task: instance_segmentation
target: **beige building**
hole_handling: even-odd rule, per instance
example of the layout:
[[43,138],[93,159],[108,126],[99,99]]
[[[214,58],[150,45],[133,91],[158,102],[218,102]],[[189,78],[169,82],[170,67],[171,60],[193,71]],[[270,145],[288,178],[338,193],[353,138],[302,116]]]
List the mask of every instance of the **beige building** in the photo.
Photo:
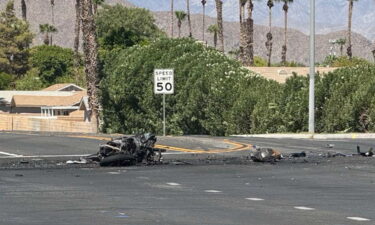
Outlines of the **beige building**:
[[68,132],[91,133],[96,133],[96,125],[90,122],[90,109],[88,103],[88,99],[86,90],[74,84],[56,84],[39,91],[0,91],[0,130],[15,130],[38,131]]
[[[281,83],[285,83],[285,82],[288,78],[293,76],[293,73],[295,73],[302,76],[307,76],[308,73],[309,75],[309,67],[247,67],[249,70],[261,75],[262,76],[268,79],[277,81],[277,82]],[[323,74],[331,72],[339,68],[331,67],[316,67],[316,72]]]

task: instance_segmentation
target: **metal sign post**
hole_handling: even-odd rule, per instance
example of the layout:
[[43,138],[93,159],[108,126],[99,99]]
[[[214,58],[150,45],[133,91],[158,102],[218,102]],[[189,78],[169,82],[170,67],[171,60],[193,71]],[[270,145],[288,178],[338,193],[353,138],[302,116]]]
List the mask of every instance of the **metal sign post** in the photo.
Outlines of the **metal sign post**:
[[174,70],[172,69],[155,69],[154,72],[154,93],[157,94],[163,94],[163,136],[166,136],[166,119],[165,113],[166,115],[165,104],[165,95],[168,94],[174,94]]

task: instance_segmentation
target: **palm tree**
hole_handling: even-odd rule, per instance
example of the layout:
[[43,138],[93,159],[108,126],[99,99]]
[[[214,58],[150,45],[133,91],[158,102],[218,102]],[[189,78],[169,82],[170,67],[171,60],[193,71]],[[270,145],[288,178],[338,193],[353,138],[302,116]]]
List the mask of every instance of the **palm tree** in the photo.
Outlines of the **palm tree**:
[[90,112],[90,118],[96,122],[98,128],[100,123],[99,112],[100,105],[99,96],[99,92],[98,88],[99,84],[98,71],[99,73],[98,64],[98,46],[96,34],[96,29],[93,11],[93,4],[92,0],[81,0],[81,13],[83,40],[83,48],[85,59],[85,69],[87,84],[87,92],[89,100]]
[[171,4],[170,19],[170,30],[171,34],[170,34],[173,39],[174,33],[174,29],[173,31],[174,27],[174,0],[171,0]]
[[27,21],[25,20],[27,20],[27,8],[25,0],[21,0],[21,4],[22,16],[23,20]]
[[244,64],[246,60],[245,59],[246,55],[245,55],[244,51],[246,40],[247,36],[246,38],[247,33],[245,31],[244,19],[245,15],[245,6],[248,0],[239,0],[239,14],[240,32],[240,40],[239,53],[239,57],[242,63]]
[[267,38],[267,40],[265,44],[267,49],[268,63],[269,68],[271,65],[272,47],[273,43],[272,42],[273,37],[272,34],[272,8],[274,5],[273,0],[267,0],[267,5],[269,9],[269,31],[266,36]]
[[246,23],[246,34],[247,32],[246,38],[245,55],[246,53],[245,61],[245,65],[248,66],[252,66],[254,63],[254,29],[253,12],[254,6],[253,1],[255,0],[248,0],[247,10],[248,14],[248,17]]
[[284,45],[282,47],[282,57],[281,61],[283,65],[286,65],[287,57],[286,58],[287,48],[287,39],[288,21],[288,17],[289,3],[293,3],[293,0],[277,0],[284,2],[283,8],[284,14]]
[[95,15],[97,12],[98,6],[103,4],[105,1],[106,0],[93,0],[93,14]]
[[180,39],[181,35],[181,31],[182,21],[184,21],[187,15],[184,11],[175,11],[175,15],[178,21],[178,36]]
[[53,26],[54,24],[54,18],[55,20],[54,16],[54,12],[55,0],[50,0],[51,10],[51,21]]
[[81,0],[74,0],[76,1],[75,8],[76,17],[75,22],[75,30],[74,28],[75,35],[74,44],[75,60],[75,64],[78,65],[79,61],[79,53],[78,55],[79,49],[80,38],[81,22],[81,12],[80,14],[81,8]]
[[218,30],[219,42],[219,50],[223,52],[224,52],[224,42],[223,25],[223,14],[222,10],[223,8],[223,4],[222,0],[215,0],[216,2],[217,19],[217,23],[219,31]]
[[346,43],[346,39],[345,38],[341,38],[337,40],[336,39],[335,44],[341,45],[340,46],[340,53],[342,57],[343,55],[343,50],[344,46]]
[[202,21],[203,25],[201,26],[203,26],[202,33],[202,40],[204,43],[205,39],[205,10],[206,0],[201,0],[201,2],[203,10],[203,16],[202,20],[204,21]]
[[52,45],[52,37],[51,39],[52,33],[56,33],[58,32],[57,28],[52,25],[48,24],[40,24],[39,27],[40,33],[45,34],[44,39],[43,41],[45,45]]
[[348,19],[348,43],[347,54],[351,60],[352,57],[352,45],[351,36],[352,22],[353,6],[355,1],[359,1],[357,0],[348,0],[349,2]]
[[210,25],[207,30],[209,32],[213,34],[213,40],[214,46],[216,49],[217,45],[217,36],[219,29],[217,25],[218,24],[212,24],[214,25]]
[[[52,26],[55,26],[55,20],[54,16],[55,18],[54,12],[55,0],[50,0],[51,10],[51,18]],[[50,38],[50,44],[52,45],[53,36],[51,33]]]
[[186,0],[187,6],[187,16],[188,20],[189,32],[189,37],[192,37],[192,29],[190,13],[190,0]]

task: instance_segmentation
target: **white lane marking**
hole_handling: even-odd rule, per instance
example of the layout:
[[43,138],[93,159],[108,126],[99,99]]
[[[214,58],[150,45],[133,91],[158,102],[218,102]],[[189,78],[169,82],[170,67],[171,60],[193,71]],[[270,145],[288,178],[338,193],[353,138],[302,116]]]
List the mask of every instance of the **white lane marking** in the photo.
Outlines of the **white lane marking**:
[[300,206],[296,206],[293,208],[301,210],[314,210],[316,209],[308,207]]
[[165,152],[161,154],[164,155],[174,155],[189,154],[194,154],[196,153],[188,152]]
[[223,191],[215,190],[205,190],[205,192],[210,193],[220,193]]
[[171,182],[172,183],[167,183],[168,185],[173,186],[180,186],[180,184],[179,183],[175,183]]
[[108,174],[116,175],[121,174],[120,172],[108,172]]
[[17,157],[22,157],[22,155],[15,154],[6,152],[0,151],[0,154],[8,156]]
[[[83,157],[88,156],[88,154],[82,155],[34,155],[30,156],[18,155],[12,154],[14,155],[4,156],[5,157],[0,156],[0,158],[20,158],[18,157],[27,158],[49,158],[58,157],[56,158],[61,157]],[[1,151],[0,154],[3,154]]]
[[370,219],[359,217],[347,217],[347,219],[357,221],[370,221]]
[[247,200],[256,201],[264,201],[264,199],[260,198],[246,198]]

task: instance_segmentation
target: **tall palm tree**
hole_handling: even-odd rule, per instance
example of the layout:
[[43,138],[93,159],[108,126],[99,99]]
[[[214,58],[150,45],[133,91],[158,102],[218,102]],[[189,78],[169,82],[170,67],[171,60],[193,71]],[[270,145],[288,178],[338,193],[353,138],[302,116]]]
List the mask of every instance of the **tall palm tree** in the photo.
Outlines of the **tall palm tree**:
[[51,12],[51,21],[53,26],[54,24],[54,18],[55,20],[54,16],[54,12],[55,0],[50,0]]
[[21,4],[22,16],[23,20],[27,21],[25,20],[27,20],[27,8],[25,0],[21,0]]
[[346,43],[346,39],[345,38],[341,38],[337,40],[336,39],[335,44],[341,45],[340,46],[340,55],[343,56],[343,52],[344,46]]
[[207,1],[205,0],[201,0],[201,1],[203,12],[202,25],[203,23],[202,27],[203,25],[202,32],[202,40],[204,43],[205,39],[205,6]]
[[186,0],[187,8],[187,15],[189,30],[189,37],[192,37],[193,36],[192,33],[191,16],[190,11],[190,0]]
[[182,20],[183,22],[186,18],[187,14],[183,11],[175,11],[175,15],[178,21],[178,35],[179,39],[181,36],[181,32]]
[[248,12],[248,16],[246,22],[246,33],[247,33],[246,37],[246,41],[245,52],[246,55],[245,60],[246,58],[245,65],[248,66],[252,66],[254,63],[254,29],[253,12],[254,6],[253,1],[255,0],[248,0],[247,11]]
[[45,45],[52,45],[52,37],[51,39],[52,33],[56,33],[58,32],[57,28],[52,25],[48,24],[40,24],[39,27],[40,33],[45,34],[44,39],[43,41]]
[[352,57],[352,43],[351,36],[352,22],[353,6],[355,1],[359,1],[357,0],[347,0],[349,1],[348,18],[348,43],[347,54],[351,60]]
[[93,0],[81,0],[81,13],[83,40],[83,48],[85,59],[85,69],[87,84],[87,92],[89,100],[90,112],[90,119],[96,122],[98,128],[100,123],[99,112],[100,105],[99,96],[99,92],[98,88],[99,84],[98,71],[99,73],[98,64],[98,46],[96,34],[96,28],[93,11]]
[[213,34],[213,40],[214,46],[216,49],[217,45],[217,35],[219,31],[219,29],[217,25],[218,24],[212,24],[214,25],[210,25],[207,30],[209,32]]
[[215,0],[216,2],[217,19],[217,23],[219,31],[218,33],[219,39],[219,50],[223,52],[224,52],[224,41],[223,24],[223,13],[222,8],[223,10],[223,4],[222,0]]
[[75,14],[76,12],[75,27],[74,31],[75,33],[74,45],[75,59],[75,64],[78,65],[79,61],[79,53],[78,55],[79,49],[80,38],[81,22],[81,12],[80,14],[81,8],[81,0],[75,0],[76,4],[75,5]]
[[246,38],[247,33],[246,32],[244,20],[245,15],[245,6],[248,0],[239,0],[239,14],[240,32],[240,40],[239,53],[239,57],[242,63],[244,64],[246,60],[245,59],[246,56],[244,52],[246,41],[247,36]]
[[272,42],[273,37],[272,34],[272,8],[274,5],[274,4],[273,0],[267,0],[267,5],[269,9],[269,31],[266,36],[267,38],[267,40],[265,44],[267,49],[268,63],[269,68],[271,65],[272,47],[273,43]]
[[[55,26],[55,19],[54,10],[55,4],[55,0],[50,0],[51,10],[51,20],[52,26]],[[50,38],[50,44],[52,45],[53,40],[53,36],[51,33]]]
[[289,4],[294,2],[292,1],[294,0],[277,0],[284,2],[283,8],[284,14],[284,45],[282,47],[282,57],[281,61],[283,65],[285,65],[287,60],[286,54],[287,52],[287,39],[288,21],[288,16]]
[[170,34],[173,39],[174,35],[174,0],[171,0],[171,4],[170,15]]

